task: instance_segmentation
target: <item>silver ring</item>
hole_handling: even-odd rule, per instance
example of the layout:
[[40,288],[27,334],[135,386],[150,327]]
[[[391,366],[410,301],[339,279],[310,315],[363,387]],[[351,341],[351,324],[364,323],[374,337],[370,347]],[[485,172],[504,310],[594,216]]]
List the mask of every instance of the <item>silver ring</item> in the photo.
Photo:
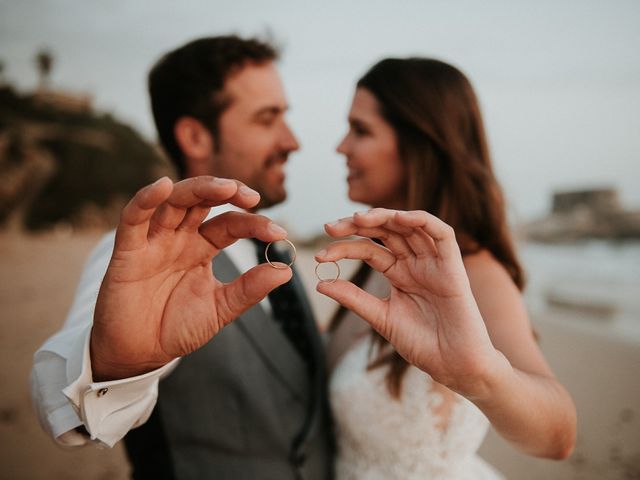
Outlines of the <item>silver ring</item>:
[[293,255],[291,261],[288,265],[284,266],[276,265],[270,260],[268,255],[268,251],[273,242],[268,243],[265,249],[265,258],[268,263],[274,268],[279,269],[285,269],[291,267],[294,263],[296,259],[297,255],[297,251],[295,245],[289,240],[285,238],[285,239],[280,240],[288,243],[291,247],[293,251]]
[[[319,281],[329,283],[334,283],[340,276],[341,270],[340,272],[340,267],[338,263],[334,261],[329,261],[331,262],[322,262],[317,264],[315,268],[315,274]],[[336,278],[326,279],[322,278],[319,274],[318,269],[322,263],[333,263],[336,267],[337,273],[335,277]]]

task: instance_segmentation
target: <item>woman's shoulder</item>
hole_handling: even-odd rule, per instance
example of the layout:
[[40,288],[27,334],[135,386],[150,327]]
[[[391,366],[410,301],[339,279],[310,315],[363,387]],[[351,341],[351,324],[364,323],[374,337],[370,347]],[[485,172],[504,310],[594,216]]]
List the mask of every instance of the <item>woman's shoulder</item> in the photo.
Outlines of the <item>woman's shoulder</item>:
[[512,341],[517,335],[530,337],[531,328],[522,294],[506,269],[488,250],[481,250],[476,253],[464,256],[464,261],[473,294],[494,343],[502,347]]
[[497,313],[497,309],[510,314],[516,311],[523,311],[522,295],[506,268],[486,249],[482,249],[473,254],[465,255],[463,260],[473,294],[482,312]]
[[467,274],[472,285],[477,284],[483,284],[487,282],[491,284],[511,284],[515,285],[509,273],[502,263],[497,260],[489,250],[485,249],[481,249],[476,252],[464,256],[463,261]]

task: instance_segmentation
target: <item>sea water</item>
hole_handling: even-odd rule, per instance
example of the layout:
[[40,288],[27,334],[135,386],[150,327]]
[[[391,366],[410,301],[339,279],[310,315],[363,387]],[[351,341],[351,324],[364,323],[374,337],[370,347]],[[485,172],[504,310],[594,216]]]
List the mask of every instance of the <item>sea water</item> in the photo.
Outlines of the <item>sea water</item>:
[[559,322],[572,322],[576,325],[590,329],[640,342],[640,242],[585,241],[578,243],[557,244],[527,243],[519,245],[519,253],[527,275],[527,285],[524,298],[532,318],[544,316]]

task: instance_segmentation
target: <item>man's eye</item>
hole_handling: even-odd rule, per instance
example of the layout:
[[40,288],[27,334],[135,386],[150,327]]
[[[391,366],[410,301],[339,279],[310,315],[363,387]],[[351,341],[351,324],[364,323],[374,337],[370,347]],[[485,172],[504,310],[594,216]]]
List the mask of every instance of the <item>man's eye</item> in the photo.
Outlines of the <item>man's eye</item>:
[[257,123],[260,125],[266,126],[270,126],[274,123],[274,119],[269,117],[270,118],[258,118],[256,123]]
[[268,114],[264,114],[266,115],[261,115],[256,118],[256,123],[263,126],[269,127],[275,124],[277,120],[278,116],[276,115]]

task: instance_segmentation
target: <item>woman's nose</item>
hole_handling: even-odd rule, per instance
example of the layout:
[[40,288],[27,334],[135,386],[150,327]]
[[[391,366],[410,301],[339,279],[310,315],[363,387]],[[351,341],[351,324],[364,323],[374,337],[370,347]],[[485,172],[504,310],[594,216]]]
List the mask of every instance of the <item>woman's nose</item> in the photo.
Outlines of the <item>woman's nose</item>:
[[340,142],[337,146],[336,149],[337,152],[346,155],[347,153],[347,136],[345,136]]

